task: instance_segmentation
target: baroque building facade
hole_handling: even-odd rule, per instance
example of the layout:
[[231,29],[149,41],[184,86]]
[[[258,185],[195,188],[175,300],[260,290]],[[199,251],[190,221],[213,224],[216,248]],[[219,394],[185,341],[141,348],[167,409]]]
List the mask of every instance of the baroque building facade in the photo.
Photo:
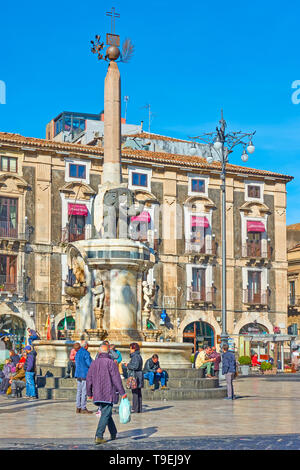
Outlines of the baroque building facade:
[[[101,184],[103,153],[102,141],[95,139],[91,145],[86,145],[23,137],[16,134],[0,133],[0,157],[1,161],[0,182],[0,331],[14,331],[20,338],[27,327],[35,329],[45,338],[46,333],[45,324],[49,314],[57,335],[66,314],[71,328],[74,321],[74,310],[65,292],[65,282],[72,284],[73,274],[67,266],[66,243],[93,236],[92,204]],[[123,180],[135,193],[136,199],[144,204],[143,212],[131,220],[130,235],[148,244],[155,255],[156,263],[148,274],[148,283],[154,284],[153,311],[148,326],[161,330],[162,340],[193,342],[195,347],[206,344],[217,345],[221,331],[221,197],[220,162],[209,163],[201,156],[170,153],[168,149],[178,146],[184,148],[184,141],[145,133],[122,137],[122,166]],[[243,353],[243,335],[255,330],[270,333],[278,326],[282,333],[287,333],[286,185],[293,177],[271,172],[228,164],[226,180],[227,258],[227,320],[228,332],[234,339]],[[167,321],[161,326],[161,310],[166,309]],[[163,149],[157,144],[158,140],[164,143]]]

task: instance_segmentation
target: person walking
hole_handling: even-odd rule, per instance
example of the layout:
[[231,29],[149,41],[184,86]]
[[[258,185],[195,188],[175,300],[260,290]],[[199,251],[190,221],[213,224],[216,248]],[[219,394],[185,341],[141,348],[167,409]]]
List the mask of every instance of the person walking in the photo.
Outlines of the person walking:
[[225,375],[227,387],[227,396],[225,399],[229,400],[233,400],[237,398],[234,395],[233,382],[236,372],[236,361],[235,356],[233,352],[229,351],[229,347],[228,344],[224,344],[222,348],[223,349],[222,360],[222,374]]
[[86,381],[86,388],[88,397],[91,398],[96,406],[101,407],[101,414],[95,436],[95,444],[97,445],[107,442],[103,437],[107,426],[112,440],[115,440],[117,435],[117,430],[112,415],[113,404],[117,404],[120,395],[123,399],[127,397],[126,393],[123,387],[121,378],[118,369],[118,365],[111,358],[109,354],[109,346],[102,343],[98,357],[91,365],[87,374]]
[[32,346],[27,346],[26,345],[25,350],[27,352],[26,359],[24,365],[26,384],[26,397],[31,400],[33,400],[37,399],[37,390],[35,382],[36,366],[36,358],[37,354],[35,350],[34,350]]
[[94,413],[86,408],[87,402],[86,383],[86,379],[89,368],[92,364],[92,360],[89,352],[88,351],[88,341],[83,341],[80,348],[77,352],[75,358],[75,377],[77,380],[76,410],[76,413],[85,414],[91,414]]
[[130,343],[130,362],[124,364],[127,370],[127,374],[128,378],[133,376],[136,380],[137,386],[135,389],[132,389],[132,413],[142,413],[142,389],[144,385],[143,366],[143,361],[140,352],[140,348],[138,343]]

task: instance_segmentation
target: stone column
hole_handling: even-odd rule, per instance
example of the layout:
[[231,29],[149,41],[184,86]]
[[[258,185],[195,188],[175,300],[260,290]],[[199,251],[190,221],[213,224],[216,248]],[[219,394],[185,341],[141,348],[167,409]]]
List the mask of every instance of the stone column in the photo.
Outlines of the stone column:
[[119,69],[115,62],[111,61],[109,65],[105,80],[104,103],[104,153],[103,176],[103,181],[104,183],[108,182],[117,184],[121,184],[121,167],[120,163],[121,157],[121,85]]

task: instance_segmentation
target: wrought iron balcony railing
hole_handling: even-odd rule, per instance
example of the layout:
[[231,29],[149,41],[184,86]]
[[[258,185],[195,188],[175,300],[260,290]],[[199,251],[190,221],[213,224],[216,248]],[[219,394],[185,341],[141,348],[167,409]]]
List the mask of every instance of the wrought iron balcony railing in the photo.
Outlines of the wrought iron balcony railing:
[[217,245],[214,241],[209,248],[207,243],[203,243],[195,242],[190,240],[185,242],[185,252],[189,254],[199,254],[215,256],[217,255]]
[[0,221],[0,238],[22,240],[27,240],[29,239],[30,231],[30,227],[25,223],[21,223],[15,224],[15,226],[10,222],[12,221],[2,221],[4,220]]
[[269,303],[269,291],[268,289],[264,290],[255,291],[252,289],[244,289],[243,292],[243,303],[245,303],[251,305],[263,305],[267,306]]
[[288,306],[291,307],[300,307],[300,296],[291,294],[289,294],[288,297]]
[[86,240],[91,238],[92,236],[91,226],[85,226],[84,228],[70,227],[65,227],[62,229],[62,233],[61,242],[64,243],[70,243],[81,240]]
[[187,301],[189,302],[202,303],[215,303],[215,288],[205,288],[201,289],[190,286],[191,287],[187,287]]
[[0,294],[4,292],[11,293],[15,293],[19,294],[23,293],[24,288],[23,290],[24,285],[23,278],[21,277],[14,276],[0,275]]
[[269,243],[268,242],[267,246],[263,246],[261,243],[257,243],[247,242],[248,243],[242,245],[242,257],[255,258],[270,258],[270,257],[272,253],[272,249]]

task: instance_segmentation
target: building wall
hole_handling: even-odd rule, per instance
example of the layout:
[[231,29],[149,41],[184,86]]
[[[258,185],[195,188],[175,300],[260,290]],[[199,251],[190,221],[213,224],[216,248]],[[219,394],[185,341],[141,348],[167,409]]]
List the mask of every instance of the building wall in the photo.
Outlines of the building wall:
[[[166,307],[172,326],[165,335],[182,342],[185,327],[192,322],[201,320],[210,324],[216,336],[221,334],[221,303],[222,281],[221,235],[222,225],[220,179],[216,170],[183,169],[180,165],[158,166],[145,163],[141,157],[139,162],[123,162],[123,181],[128,181],[129,175],[127,168],[132,164],[152,170],[150,199],[160,208],[159,218],[157,262],[153,271],[153,277],[156,281],[155,309],[157,325],[161,308]],[[68,307],[63,288],[63,281],[66,270],[65,246],[61,242],[66,214],[62,214],[64,198],[92,205],[102,174],[102,160],[75,149],[73,153],[56,149],[54,145],[42,150],[38,147],[28,151],[20,146],[7,145],[8,150],[0,152],[16,156],[20,161],[18,176],[26,182],[27,187],[18,190],[24,199],[23,222],[32,227],[32,232],[26,243],[20,244],[18,253],[23,271],[30,280],[26,284],[26,295],[19,299],[29,324],[33,323],[42,335],[46,333],[44,326],[48,315],[59,318]],[[226,181],[227,251],[227,322],[229,334],[238,334],[241,327],[254,321],[267,325],[271,333],[273,327],[280,324],[282,332],[286,332],[287,318],[287,288],[286,221],[286,182],[265,180],[263,176],[258,174],[256,181],[264,181],[264,203],[248,205],[245,196],[245,178],[241,175],[228,174]],[[202,175],[209,178],[207,197],[194,196],[211,222],[210,235],[219,248],[214,256],[192,256],[186,252],[184,207],[191,198],[189,194],[189,174]],[[259,215],[267,213],[267,229],[273,251],[271,258],[252,264],[242,256],[242,217],[247,213]],[[267,276],[270,293],[270,302],[262,308],[246,305],[243,298],[245,272],[249,267],[263,269]],[[188,293],[187,284],[191,266],[205,266],[209,272],[208,281],[213,283],[209,286],[215,293],[214,303],[187,303]],[[66,181],[65,167],[67,158],[75,158],[79,161],[90,164],[90,181],[81,187],[78,182]],[[0,302],[5,302],[4,298],[0,295]]]

